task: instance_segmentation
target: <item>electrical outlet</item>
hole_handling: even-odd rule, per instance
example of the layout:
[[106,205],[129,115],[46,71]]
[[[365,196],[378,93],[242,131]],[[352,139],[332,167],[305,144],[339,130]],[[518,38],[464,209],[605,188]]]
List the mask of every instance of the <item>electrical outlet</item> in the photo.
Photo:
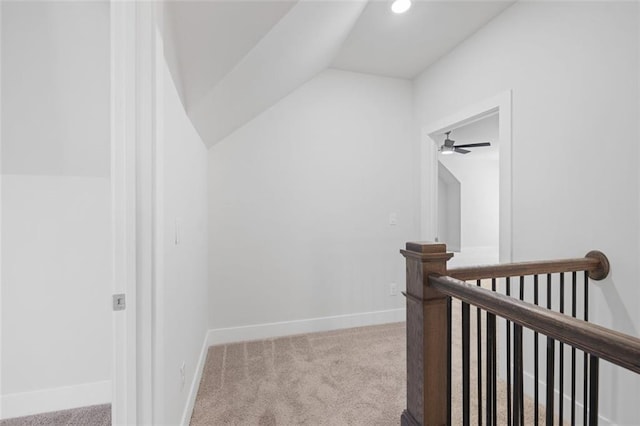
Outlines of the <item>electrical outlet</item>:
[[389,289],[389,295],[392,296],[396,296],[398,293],[398,288],[396,283],[391,283]]
[[182,389],[184,389],[185,381],[185,367],[186,365],[184,361],[183,362],[180,368],[181,390]]
[[397,213],[390,213],[389,216],[389,225],[394,226],[398,224],[398,217]]

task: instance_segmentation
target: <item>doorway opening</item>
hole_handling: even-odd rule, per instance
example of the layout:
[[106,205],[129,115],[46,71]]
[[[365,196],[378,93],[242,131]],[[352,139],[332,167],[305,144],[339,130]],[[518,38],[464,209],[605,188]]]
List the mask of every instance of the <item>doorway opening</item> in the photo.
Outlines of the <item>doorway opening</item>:
[[[512,261],[511,226],[511,92],[509,91],[465,109],[424,128],[425,141],[421,144],[422,154],[422,238],[446,243],[449,251],[457,252],[452,261],[452,266],[464,266],[508,262]],[[455,141],[455,146],[489,142],[489,145],[476,146],[444,156],[442,147],[448,131],[450,139]]]
[[[458,252],[451,262],[457,266],[466,266],[482,264],[494,264],[499,262],[499,147],[498,122],[499,116],[497,112],[470,123],[456,128],[449,133],[448,140],[455,140],[455,145],[469,146],[478,143],[490,144],[486,146],[477,146],[464,148],[446,155],[447,151],[440,151],[438,161],[438,240],[447,243],[448,250]],[[447,135],[435,134],[430,137],[436,141],[443,141]]]

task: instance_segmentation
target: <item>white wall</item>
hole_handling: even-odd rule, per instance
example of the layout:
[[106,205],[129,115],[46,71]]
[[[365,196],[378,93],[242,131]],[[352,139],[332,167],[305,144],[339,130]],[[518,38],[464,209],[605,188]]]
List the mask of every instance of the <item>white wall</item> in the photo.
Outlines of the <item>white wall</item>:
[[109,153],[109,3],[3,2],[2,7],[2,285],[2,417],[8,417],[110,401],[111,318],[110,309],[111,279]]
[[[299,332],[330,326],[403,319],[404,297],[389,295],[389,284],[393,282],[404,288],[404,261],[397,251],[418,234],[415,197],[414,158],[411,82],[328,69],[209,150],[210,327],[214,329],[346,315],[331,322],[310,321],[285,330]],[[397,225],[389,225],[389,215],[397,214]],[[268,334],[286,329],[275,326],[263,332]],[[233,339],[241,336],[232,332],[227,337]]]
[[[580,256],[590,249],[600,249],[608,255],[613,268],[610,278],[593,286],[591,312],[594,321],[640,337],[640,288],[637,284],[639,252],[638,169],[638,74],[638,4],[631,2],[520,2],[511,7],[415,80],[415,108],[419,126],[431,123],[508,89],[513,89],[513,131],[512,154],[513,178],[513,256],[515,261]],[[633,375],[615,372],[605,363],[602,368],[600,393],[602,414],[621,424],[635,424],[640,416],[637,396],[640,391],[640,381]]]
[[2,167],[5,174],[88,176],[109,177],[109,9],[108,2],[54,2],[6,2],[3,6],[3,94],[4,114]]
[[[160,71],[163,81],[162,103],[163,108],[161,144],[162,156],[161,187],[161,218],[162,276],[157,278],[159,308],[162,316],[157,320],[156,326],[159,349],[157,363],[162,366],[154,380],[158,399],[155,404],[159,417],[155,418],[156,424],[179,425],[185,412],[188,425],[193,397],[199,383],[199,365],[207,330],[208,295],[207,172],[207,149],[191,123],[184,110],[166,63],[162,57]],[[183,384],[180,373],[180,367],[185,363],[185,379]]]
[[[499,257],[499,157],[498,116],[494,115],[456,129],[451,134],[451,138],[456,141],[456,145],[481,142],[492,142],[491,147],[470,148],[471,153],[465,154],[439,155],[439,161],[460,181],[461,249],[451,261],[450,266],[454,267],[471,265],[492,264],[498,263]],[[444,140],[445,135],[433,135],[434,140],[440,143]]]
[[[2,318],[2,279],[2,233],[2,135],[2,83],[2,65],[1,67],[3,49],[1,24],[2,22],[2,12],[3,8],[1,3],[0,6],[0,321]],[[2,327],[0,325],[0,395],[3,394],[2,390],[3,376],[2,372],[3,358],[3,339],[2,335],[3,335]],[[0,396],[0,419],[3,418],[3,406],[2,399]]]
[[438,211],[437,215],[438,227],[438,242],[446,243],[448,251],[460,252],[461,246],[461,193],[460,182],[440,161],[438,164],[438,187],[437,196]]

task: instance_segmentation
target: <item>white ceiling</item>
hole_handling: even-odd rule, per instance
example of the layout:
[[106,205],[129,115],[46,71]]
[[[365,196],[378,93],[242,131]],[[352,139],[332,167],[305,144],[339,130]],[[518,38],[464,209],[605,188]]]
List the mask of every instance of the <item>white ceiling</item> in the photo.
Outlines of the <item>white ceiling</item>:
[[514,0],[505,1],[415,1],[410,10],[398,16],[390,11],[390,1],[370,1],[331,65],[336,68],[353,71],[401,78],[412,79],[479,29],[513,3]]
[[212,146],[326,68],[332,67],[359,72],[411,79],[467,38],[510,5],[515,0],[485,1],[481,0],[465,1],[449,0],[445,1],[415,0],[411,9],[403,15],[395,15],[390,10],[391,0],[273,0],[222,0],[200,1],[166,1],[165,18],[165,55],[188,114],[206,144]]
[[191,105],[196,103],[228,73],[233,69],[236,65],[272,28],[294,5],[295,0],[282,1],[166,1],[166,15],[172,28],[174,46],[179,62],[178,66],[186,104]]

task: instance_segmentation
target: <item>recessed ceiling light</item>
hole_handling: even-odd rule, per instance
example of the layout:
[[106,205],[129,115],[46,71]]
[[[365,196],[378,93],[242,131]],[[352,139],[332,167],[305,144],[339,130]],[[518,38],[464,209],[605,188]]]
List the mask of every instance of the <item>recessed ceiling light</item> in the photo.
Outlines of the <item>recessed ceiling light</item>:
[[394,13],[399,14],[400,14],[404,13],[410,9],[411,5],[411,0],[396,0],[391,4],[391,9]]

